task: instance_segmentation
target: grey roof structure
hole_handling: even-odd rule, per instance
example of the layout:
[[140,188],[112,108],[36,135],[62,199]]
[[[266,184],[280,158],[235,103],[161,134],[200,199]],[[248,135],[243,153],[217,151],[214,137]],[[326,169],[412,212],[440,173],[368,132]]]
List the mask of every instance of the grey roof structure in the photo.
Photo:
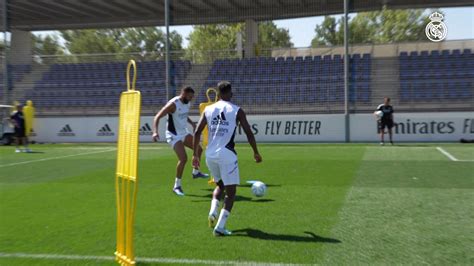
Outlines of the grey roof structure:
[[[89,28],[103,28],[137,26],[159,26],[164,25],[164,0],[0,0],[7,1],[8,19],[9,28],[21,30],[51,30]],[[170,25],[186,25],[239,22],[249,19],[254,19],[258,21],[294,18],[343,13],[343,0],[170,0]],[[376,10],[385,5],[389,8],[422,8],[468,6],[474,5],[474,1],[470,0],[351,0],[350,5],[350,11],[354,12]],[[3,14],[3,2],[0,6],[0,14]],[[0,26],[2,29],[4,23],[0,22]]]

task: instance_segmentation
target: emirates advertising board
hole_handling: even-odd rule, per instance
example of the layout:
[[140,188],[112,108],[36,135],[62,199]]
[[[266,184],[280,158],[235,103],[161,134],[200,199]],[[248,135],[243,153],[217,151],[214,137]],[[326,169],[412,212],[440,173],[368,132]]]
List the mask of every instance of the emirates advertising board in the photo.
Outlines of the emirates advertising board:
[[[292,143],[303,142],[345,142],[345,120],[343,114],[331,114],[329,115],[273,115],[251,116],[247,117],[258,142],[287,142]],[[423,142],[458,141],[462,138],[469,139],[474,139],[474,112],[451,112],[449,113],[405,113],[395,114],[394,140],[405,142]],[[36,142],[55,143],[80,142],[115,142],[117,138],[118,117],[55,117],[53,118],[37,118],[33,138]],[[350,140],[354,142],[374,142],[379,140],[377,122],[372,114],[355,114],[350,116]],[[140,127],[140,142],[151,142],[153,116],[142,116]],[[235,140],[239,142],[246,142],[246,137],[242,128],[237,127]],[[166,117],[160,121],[159,131],[164,141],[166,122]],[[191,117],[195,122],[199,117]]]

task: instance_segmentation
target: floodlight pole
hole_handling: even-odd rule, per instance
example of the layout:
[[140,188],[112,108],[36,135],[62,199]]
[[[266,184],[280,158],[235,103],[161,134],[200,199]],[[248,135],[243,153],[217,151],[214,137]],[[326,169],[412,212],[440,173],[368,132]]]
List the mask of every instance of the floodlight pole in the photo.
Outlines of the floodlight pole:
[[7,41],[8,21],[8,0],[4,0],[3,3],[3,22],[4,44],[4,48],[3,55],[4,53],[3,64],[3,80],[4,98],[4,104],[9,104],[9,99],[8,95],[9,91],[8,84],[9,86],[9,82],[8,74],[9,76],[8,65],[8,48]]
[[165,58],[166,78],[165,76],[166,82],[165,80],[166,86],[166,99],[169,100],[170,98],[170,48],[169,27],[170,14],[169,13],[169,1],[171,0],[164,0],[165,18],[166,37],[165,44]]
[[349,0],[344,0],[344,104],[345,126],[345,141],[348,142],[350,141],[350,121],[349,98],[349,59],[350,61],[349,52],[349,34],[348,30],[349,30],[348,24]]

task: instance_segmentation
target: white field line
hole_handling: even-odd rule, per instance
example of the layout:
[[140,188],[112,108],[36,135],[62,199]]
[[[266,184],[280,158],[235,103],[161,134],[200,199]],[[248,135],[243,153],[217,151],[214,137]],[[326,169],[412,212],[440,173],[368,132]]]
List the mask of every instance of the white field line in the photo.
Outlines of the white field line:
[[[45,149],[50,150],[48,149],[55,150],[99,150],[112,149],[116,149],[116,146],[106,146],[102,147],[48,147]],[[167,147],[141,147],[138,149],[143,150],[157,150],[164,149]],[[42,150],[40,145],[39,148],[39,150]]]
[[448,152],[444,149],[440,147],[435,148],[447,157],[452,161],[461,162],[474,162],[474,160],[460,160],[458,159],[454,156]]
[[440,147],[435,148],[447,157],[452,161],[460,161],[456,158],[451,154],[442,148]]
[[[100,150],[116,148],[116,146],[106,146],[102,147],[48,147],[44,149],[51,150]],[[41,146],[35,146],[39,148],[39,150],[42,150]]]
[[[139,150],[159,150],[167,148],[168,147],[140,147]],[[168,149],[172,150],[171,148]]]
[[44,158],[42,159],[32,160],[20,162],[12,163],[8,164],[0,165],[0,168],[26,164],[38,162],[53,160],[79,156],[86,155],[109,152],[117,149],[109,149],[107,150],[96,151],[92,152],[80,153],[69,155],[53,157]]
[[[1,165],[0,164],[0,168],[13,166],[26,164],[45,161],[60,159],[78,156],[94,154],[107,152],[114,151],[117,149],[115,148],[101,148],[98,152],[96,147],[96,151],[91,152],[81,153],[69,155],[53,157],[44,158],[42,159],[32,160],[20,162]],[[165,148],[163,147],[141,147],[140,150],[159,150]],[[83,149],[81,148],[55,148],[58,149]]]
[[[229,261],[190,259],[168,258],[141,258],[140,257],[136,258],[136,262],[162,263],[177,264],[194,264],[217,265],[239,265],[272,266],[295,265],[299,265],[297,264],[271,263],[258,262],[246,261]],[[69,260],[92,261],[114,261],[116,257],[110,256],[77,255],[48,254],[39,254],[17,253],[0,253],[0,258],[21,258],[34,259],[57,260]]]

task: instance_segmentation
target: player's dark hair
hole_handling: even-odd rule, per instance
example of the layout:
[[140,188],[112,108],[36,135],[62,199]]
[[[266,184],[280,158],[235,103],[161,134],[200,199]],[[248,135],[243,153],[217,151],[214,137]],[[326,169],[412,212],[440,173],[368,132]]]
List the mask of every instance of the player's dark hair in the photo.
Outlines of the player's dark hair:
[[226,81],[220,81],[217,86],[219,94],[220,95],[225,95],[231,92],[231,86],[230,82]]
[[193,88],[189,86],[185,87],[183,87],[182,90],[184,93],[192,93],[194,94],[195,92]]
[[390,102],[391,99],[389,97],[385,97],[384,99]]

